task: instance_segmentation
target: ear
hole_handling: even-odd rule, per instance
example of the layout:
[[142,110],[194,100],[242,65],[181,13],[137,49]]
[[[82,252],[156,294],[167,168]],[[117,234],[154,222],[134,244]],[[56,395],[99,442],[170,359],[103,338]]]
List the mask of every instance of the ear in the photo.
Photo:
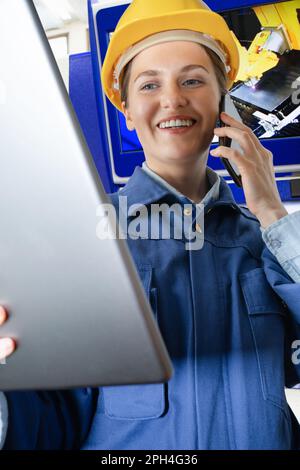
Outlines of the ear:
[[128,108],[126,108],[125,103],[125,101],[124,101],[121,103],[122,107],[122,111],[124,115],[126,121],[126,125],[129,131],[133,131],[135,129],[130,113]]

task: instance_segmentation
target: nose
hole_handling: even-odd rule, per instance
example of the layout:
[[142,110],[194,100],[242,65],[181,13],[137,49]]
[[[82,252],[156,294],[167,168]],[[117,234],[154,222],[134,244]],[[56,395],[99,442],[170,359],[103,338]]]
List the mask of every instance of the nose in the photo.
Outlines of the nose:
[[161,94],[161,107],[164,108],[173,108],[175,109],[179,107],[184,107],[186,106],[188,102],[188,98],[186,96],[184,92],[177,83],[168,83],[164,88],[164,89]]

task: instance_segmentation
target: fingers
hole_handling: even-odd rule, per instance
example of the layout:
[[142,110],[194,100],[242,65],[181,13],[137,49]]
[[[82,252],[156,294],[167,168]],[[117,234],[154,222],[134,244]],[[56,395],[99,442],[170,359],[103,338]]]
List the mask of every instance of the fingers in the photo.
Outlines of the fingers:
[[219,147],[215,149],[210,152],[214,157],[220,157],[225,158],[231,160],[235,163],[240,167],[242,162],[243,162],[243,156],[237,150],[227,147],[223,146],[219,146]]
[[0,341],[0,361],[4,360],[6,358],[11,354],[12,354],[15,349],[15,345],[14,341],[10,338],[1,338]]
[[225,112],[223,111],[220,116],[223,122],[229,125],[245,131],[251,131],[251,129],[242,122],[239,121],[234,118]]
[[243,150],[245,154],[245,158],[248,155],[252,155],[252,157],[257,150],[249,134],[236,128],[230,127],[226,127],[224,128],[218,128],[214,130],[215,134],[219,137],[228,137],[238,142]]
[[[14,340],[11,338],[0,338],[0,361],[2,361],[7,357],[15,350],[16,346]],[[0,307],[0,326],[4,324],[8,317],[6,310],[1,306]]]
[[7,314],[5,309],[3,308],[5,307],[0,306],[0,326],[5,322],[7,318]]
[[221,115],[221,120],[227,125],[240,130],[241,131],[243,131],[246,135],[250,136],[251,140],[253,143],[255,147],[260,149],[262,146],[259,140],[255,134],[253,133],[252,129],[247,126],[243,123],[237,120],[231,116],[224,112],[222,112]]
[[[238,142],[244,153],[236,152],[232,152],[229,157],[228,151],[223,154],[219,153],[212,153],[213,156],[223,156],[230,159],[236,157],[241,163],[243,162],[254,163],[261,164],[262,159],[266,159],[270,168],[273,166],[273,154],[261,144],[259,140],[252,131],[251,129],[225,113],[224,114],[224,119],[222,114],[222,120],[229,125],[234,127],[226,127],[214,129],[214,133],[219,137],[228,137]],[[220,146],[216,150],[224,149],[225,147]]]
[[258,163],[255,159],[246,158],[243,154],[241,154],[238,150],[223,146],[221,146],[210,152],[213,157],[218,157],[227,159],[235,163],[239,170],[242,176],[244,176],[244,174],[249,175],[255,173],[259,172],[260,167]]

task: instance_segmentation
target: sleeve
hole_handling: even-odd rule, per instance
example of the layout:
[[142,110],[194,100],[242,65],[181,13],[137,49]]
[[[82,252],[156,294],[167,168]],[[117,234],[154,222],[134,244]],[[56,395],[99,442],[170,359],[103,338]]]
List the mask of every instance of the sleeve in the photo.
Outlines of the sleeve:
[[[0,407],[4,418],[1,423],[3,427],[3,450],[33,450],[80,449],[87,437],[97,406],[99,389],[84,388],[80,389],[57,391],[37,391],[5,392],[7,406]],[[8,415],[8,424],[6,419]],[[5,403],[4,399],[1,403]]]
[[295,282],[300,283],[300,211],[297,211],[282,218],[271,225],[264,230],[261,228],[263,240],[272,254],[274,255],[281,266]]
[[8,410],[6,398],[3,392],[0,392],[0,451],[3,447],[6,436],[7,431],[8,415]]
[[[299,351],[300,345],[300,282],[298,282],[293,269],[290,276],[284,267],[289,266],[288,254],[284,257],[283,266],[270,250],[265,244],[262,254],[262,261],[264,270],[268,281],[271,287],[281,299],[286,313],[286,349],[285,353],[286,387],[293,387],[300,383],[300,353]],[[293,255],[297,252],[297,241],[294,246],[295,251],[291,253],[290,257],[293,261],[298,257]],[[282,234],[281,242],[287,249],[287,245]],[[299,216],[294,217],[298,218]]]

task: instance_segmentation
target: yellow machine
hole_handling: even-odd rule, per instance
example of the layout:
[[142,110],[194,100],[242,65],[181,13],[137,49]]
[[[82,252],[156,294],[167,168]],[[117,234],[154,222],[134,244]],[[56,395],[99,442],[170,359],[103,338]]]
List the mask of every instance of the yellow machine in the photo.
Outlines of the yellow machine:
[[241,81],[250,86],[255,85],[266,71],[275,67],[279,61],[278,55],[281,55],[288,51],[295,50],[300,50],[300,24],[299,20],[300,10],[300,0],[294,0],[273,4],[265,5],[257,7],[252,7],[262,27],[261,31],[257,34],[248,50],[242,46],[236,36],[232,33],[234,39],[239,50],[240,58],[240,70],[235,81]]

